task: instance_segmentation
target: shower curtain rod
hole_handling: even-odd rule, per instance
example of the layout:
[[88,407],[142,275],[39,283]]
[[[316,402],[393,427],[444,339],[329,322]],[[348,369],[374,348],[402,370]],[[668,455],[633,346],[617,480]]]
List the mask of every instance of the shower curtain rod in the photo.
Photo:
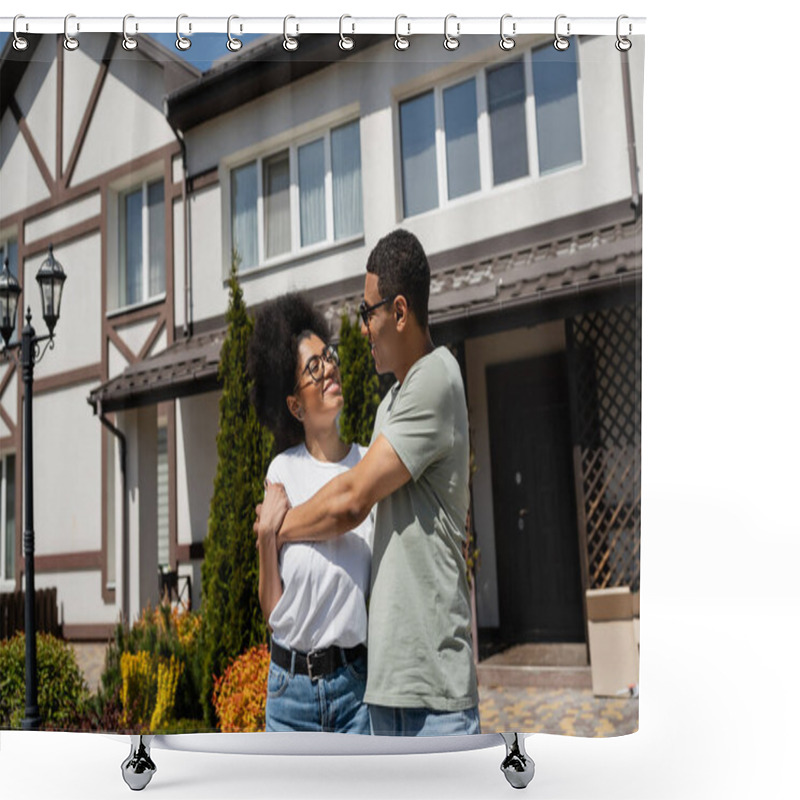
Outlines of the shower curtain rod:
[[139,33],[162,33],[175,32],[183,35],[196,33],[267,34],[377,34],[410,36],[430,34],[457,36],[501,33],[507,37],[558,32],[561,36],[578,35],[621,35],[626,37],[645,33],[645,17],[572,17],[562,14],[555,17],[517,17],[507,14],[495,17],[424,17],[400,15],[396,17],[365,17],[346,15],[334,17],[312,17],[298,16],[264,17],[238,16],[206,17],[183,14],[178,17],[138,17],[131,15],[111,17],[87,17],[71,14],[66,17],[0,16],[0,32],[44,34],[70,34],[119,32],[132,37]]

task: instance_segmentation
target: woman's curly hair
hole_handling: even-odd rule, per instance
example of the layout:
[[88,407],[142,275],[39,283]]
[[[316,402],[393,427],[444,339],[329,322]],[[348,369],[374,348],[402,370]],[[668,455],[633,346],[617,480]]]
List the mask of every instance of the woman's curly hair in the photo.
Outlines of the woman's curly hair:
[[327,343],[331,334],[324,317],[302,294],[291,292],[266,302],[255,315],[254,330],[248,345],[247,360],[247,371],[252,380],[251,398],[258,420],[273,433],[278,452],[302,442],[304,438],[304,427],[288,410],[286,398],[294,393],[299,342],[314,333]]

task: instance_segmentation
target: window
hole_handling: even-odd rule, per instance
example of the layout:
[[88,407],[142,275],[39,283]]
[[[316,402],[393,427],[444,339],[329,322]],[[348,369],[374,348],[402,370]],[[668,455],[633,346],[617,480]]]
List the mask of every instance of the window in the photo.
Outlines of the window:
[[321,135],[231,169],[231,244],[240,261],[240,269],[246,270],[277,257],[300,251],[305,248],[342,240],[363,234],[363,220],[359,120],[326,131]]
[[560,52],[551,47],[538,48],[532,52],[532,61],[537,131],[539,169],[541,174],[581,162],[582,154],[577,86],[578,73],[577,50],[574,46]]
[[541,175],[580,163],[582,158],[578,84],[577,41],[573,39],[567,51],[557,51],[551,47],[541,47],[482,70],[474,76],[428,90],[399,103],[400,153],[404,217],[420,214],[465,196],[537,174]]
[[119,260],[118,303],[122,307],[147,301],[164,293],[166,285],[164,181],[160,179],[145,183],[119,196],[118,232]]
[[157,537],[158,565],[169,570],[170,563],[169,558],[169,485],[167,439],[167,427],[165,422],[158,425],[157,434]]
[[10,588],[14,586],[15,576],[16,532],[16,522],[15,491],[16,487],[15,454],[10,453],[0,457],[0,585],[4,584]]

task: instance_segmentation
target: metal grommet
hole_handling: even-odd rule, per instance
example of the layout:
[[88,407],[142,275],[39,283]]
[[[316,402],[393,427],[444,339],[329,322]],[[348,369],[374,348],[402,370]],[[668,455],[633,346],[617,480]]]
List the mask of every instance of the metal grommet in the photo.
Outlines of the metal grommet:
[[[29,44],[28,40],[18,34],[17,25],[19,19],[25,19],[24,15],[18,14],[13,19],[13,41],[12,43],[15,50],[20,51],[26,50]],[[27,32],[28,27],[27,22],[25,26]]]
[[[339,28],[339,33],[340,37],[339,44],[340,49],[347,51],[352,50],[355,44],[354,39],[343,34],[343,24],[345,19],[352,19],[351,15],[345,14],[340,17]],[[353,22],[352,27],[352,32],[355,32],[355,26]]]
[[[138,44],[137,40],[130,37],[127,32],[127,21],[135,16],[131,14],[124,15],[122,26],[122,35],[123,37],[121,45],[126,51],[131,51],[137,48]],[[138,32],[138,22],[135,27]]]
[[[298,40],[288,35],[287,27],[288,21],[296,19],[293,15],[287,15],[284,19],[284,39],[283,46],[286,51],[295,51],[298,47]],[[299,32],[299,26],[296,25],[296,32]]]
[[[77,16],[74,14],[66,14],[64,22],[64,37],[63,46],[66,51],[75,51],[79,46],[79,41],[75,38],[69,35],[68,30],[68,24],[69,20]],[[76,31],[79,31],[79,23],[76,23]]]
[[[569,46],[569,40],[560,35],[558,31],[558,24],[560,19],[566,19],[566,15],[560,14],[555,17],[554,28],[554,34],[555,38],[554,43],[554,48],[559,51],[565,51]],[[567,36],[570,36],[570,23],[567,21]]]
[[[400,35],[399,30],[399,19],[407,19],[407,16],[400,14],[395,19],[395,38],[394,47],[399,51],[404,51],[410,46],[410,42],[408,38]],[[411,36],[410,23],[407,23],[407,32],[406,36]]]
[[[617,40],[615,44],[616,49],[621,52],[625,52],[631,49],[632,43],[630,39],[620,34],[620,24],[623,19],[630,19],[625,15],[621,15],[617,18],[616,33]],[[632,27],[630,21],[628,24],[628,36],[630,36],[632,32]]]
[[[182,19],[188,18],[188,14],[179,14],[176,20],[176,38],[175,47],[181,51],[186,51],[191,47],[192,43],[190,39],[182,35],[180,29],[180,24]],[[191,22],[189,25],[189,30],[191,33]]]
[[[231,15],[228,19],[227,26],[227,34],[228,40],[226,44],[227,49],[232,52],[237,52],[243,45],[242,41],[232,36],[231,29],[231,24],[234,19],[239,19],[239,17],[235,15]],[[240,33],[243,27],[240,24]]]
[[[512,14],[505,14],[501,17],[500,24],[500,40],[499,45],[502,50],[507,51],[513,49],[515,45],[515,41],[512,37],[505,34],[504,31],[504,23],[507,18],[512,18]],[[516,35],[516,23],[512,21],[512,36]]]
[[456,50],[460,44],[458,37],[460,34],[460,22],[457,21],[456,26],[456,36],[451,36],[448,31],[448,23],[450,19],[457,18],[456,14],[449,14],[445,17],[444,26],[444,37],[443,45],[447,50],[452,51]]

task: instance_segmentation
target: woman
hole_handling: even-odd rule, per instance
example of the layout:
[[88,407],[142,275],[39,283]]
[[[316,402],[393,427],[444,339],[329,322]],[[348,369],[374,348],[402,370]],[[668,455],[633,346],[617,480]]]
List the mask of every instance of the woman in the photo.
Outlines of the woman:
[[370,518],[350,532],[329,542],[288,544],[277,551],[276,536],[288,508],[308,499],[334,476],[356,465],[367,448],[342,442],[336,425],[343,403],[337,353],[327,342],[328,332],[324,318],[300,295],[293,292],[266,303],[257,315],[248,353],[248,369],[253,381],[252,398],[259,420],[273,432],[279,453],[269,466],[263,503],[255,510],[258,518],[254,526],[259,552],[259,599],[271,632],[271,653],[266,710],[266,731],[315,731],[369,733],[369,716],[363,698],[366,682],[367,593],[370,581],[372,526]]

